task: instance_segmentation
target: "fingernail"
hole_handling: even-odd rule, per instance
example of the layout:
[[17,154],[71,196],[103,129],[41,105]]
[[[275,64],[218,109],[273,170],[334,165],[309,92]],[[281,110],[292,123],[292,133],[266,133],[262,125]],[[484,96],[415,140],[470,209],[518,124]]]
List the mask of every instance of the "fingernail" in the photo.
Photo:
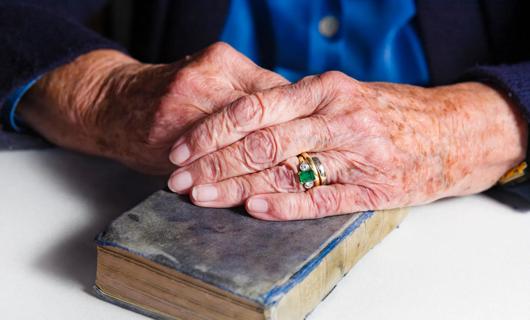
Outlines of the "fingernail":
[[170,161],[175,164],[178,165],[182,163],[187,160],[190,156],[190,150],[187,144],[182,144],[173,150],[170,155]]
[[169,181],[168,185],[171,190],[175,192],[180,192],[185,190],[191,187],[193,183],[193,181],[192,177],[190,173],[186,171],[183,171],[171,177]]
[[193,188],[192,192],[192,196],[195,200],[200,202],[211,201],[216,200],[218,196],[218,191],[216,187],[212,185],[203,185]]
[[258,213],[264,213],[268,211],[268,203],[265,199],[261,198],[251,198],[248,202],[247,206],[249,210]]

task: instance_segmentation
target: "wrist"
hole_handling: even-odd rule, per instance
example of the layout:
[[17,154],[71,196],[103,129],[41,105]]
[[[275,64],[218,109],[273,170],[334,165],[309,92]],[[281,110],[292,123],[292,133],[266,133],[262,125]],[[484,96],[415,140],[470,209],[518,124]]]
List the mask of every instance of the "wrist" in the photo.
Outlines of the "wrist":
[[25,123],[55,144],[76,149],[80,151],[98,154],[97,146],[91,137],[96,134],[98,114],[110,90],[111,84],[114,80],[113,73],[127,65],[138,64],[137,61],[120,52],[112,50],[96,50],[83,55],[67,65],[62,66],[44,75],[27,93],[20,102],[18,113]]
[[503,174],[524,160],[526,153],[528,134],[528,125],[519,108],[507,97],[501,92],[482,83],[470,82],[438,88],[437,100],[443,104],[439,107],[447,113],[443,118],[448,129],[444,140],[449,147],[445,162],[448,172],[447,176],[454,177],[456,182],[449,191],[449,196],[469,194],[479,192],[489,188],[495,184]]

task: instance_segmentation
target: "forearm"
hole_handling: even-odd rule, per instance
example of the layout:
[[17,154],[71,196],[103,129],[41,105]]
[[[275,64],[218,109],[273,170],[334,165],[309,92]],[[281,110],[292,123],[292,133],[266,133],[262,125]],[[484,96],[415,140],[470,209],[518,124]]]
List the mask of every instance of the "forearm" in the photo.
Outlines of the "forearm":
[[19,115],[26,124],[54,144],[84,152],[98,155],[102,155],[106,152],[101,144],[101,137],[104,133],[104,129],[99,126],[99,116],[104,105],[105,97],[119,79],[116,75],[125,65],[138,63],[135,60],[118,51],[108,50],[96,50],[81,56],[74,61],[55,70],[50,72],[40,79],[24,97],[18,109]]

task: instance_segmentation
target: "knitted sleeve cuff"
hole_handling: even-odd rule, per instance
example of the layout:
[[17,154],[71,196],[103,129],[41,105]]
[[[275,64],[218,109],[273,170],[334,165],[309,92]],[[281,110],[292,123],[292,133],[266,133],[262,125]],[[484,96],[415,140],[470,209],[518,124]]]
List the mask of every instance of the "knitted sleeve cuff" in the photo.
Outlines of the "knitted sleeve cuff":
[[478,66],[469,70],[463,75],[462,79],[482,82],[490,85],[502,91],[520,107],[527,120],[530,120],[530,62],[526,62],[522,63],[510,65],[486,66]]
[[[482,82],[490,85],[502,91],[514,102],[519,106],[526,120],[530,122],[530,62],[521,63],[512,65],[486,66],[479,66],[472,69],[465,73],[462,79]],[[530,182],[501,186],[504,191],[514,194],[530,202]],[[527,163],[530,154],[527,149]]]
[[16,91],[24,87],[33,80],[62,65],[69,63],[82,54],[98,49],[113,49],[124,51],[119,45],[102,37],[96,33],[86,28],[76,21],[71,19],[67,16],[45,8],[27,4],[0,4],[0,67],[0,105],[2,109],[0,115],[4,124],[10,124],[10,119],[5,117],[12,115],[13,99],[6,103],[8,97],[17,97]]

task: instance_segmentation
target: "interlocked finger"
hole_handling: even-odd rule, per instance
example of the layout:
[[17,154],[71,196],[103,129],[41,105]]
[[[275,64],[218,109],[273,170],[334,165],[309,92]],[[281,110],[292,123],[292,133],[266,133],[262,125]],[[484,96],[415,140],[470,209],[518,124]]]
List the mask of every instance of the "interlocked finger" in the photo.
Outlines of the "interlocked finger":
[[218,182],[226,179],[258,172],[273,167],[289,158],[297,155],[308,150],[319,151],[325,150],[330,146],[333,134],[327,126],[326,120],[321,116],[316,116],[304,118],[257,131],[247,136],[242,140],[218,151],[209,154],[174,172],[170,179],[168,184],[171,190],[180,193],[187,193],[192,186],[208,183]]
[[[232,178],[217,183],[198,185],[191,190],[191,199],[196,205],[208,207],[231,207],[243,204],[246,199],[255,195],[275,193],[283,193],[304,192],[306,190],[300,180],[300,165],[297,157],[292,157],[275,167],[251,174]],[[329,178],[328,182],[333,183],[336,179],[338,171],[343,169],[341,165],[335,158],[329,157],[324,153],[320,154],[312,154],[309,156],[317,157],[325,168]]]

